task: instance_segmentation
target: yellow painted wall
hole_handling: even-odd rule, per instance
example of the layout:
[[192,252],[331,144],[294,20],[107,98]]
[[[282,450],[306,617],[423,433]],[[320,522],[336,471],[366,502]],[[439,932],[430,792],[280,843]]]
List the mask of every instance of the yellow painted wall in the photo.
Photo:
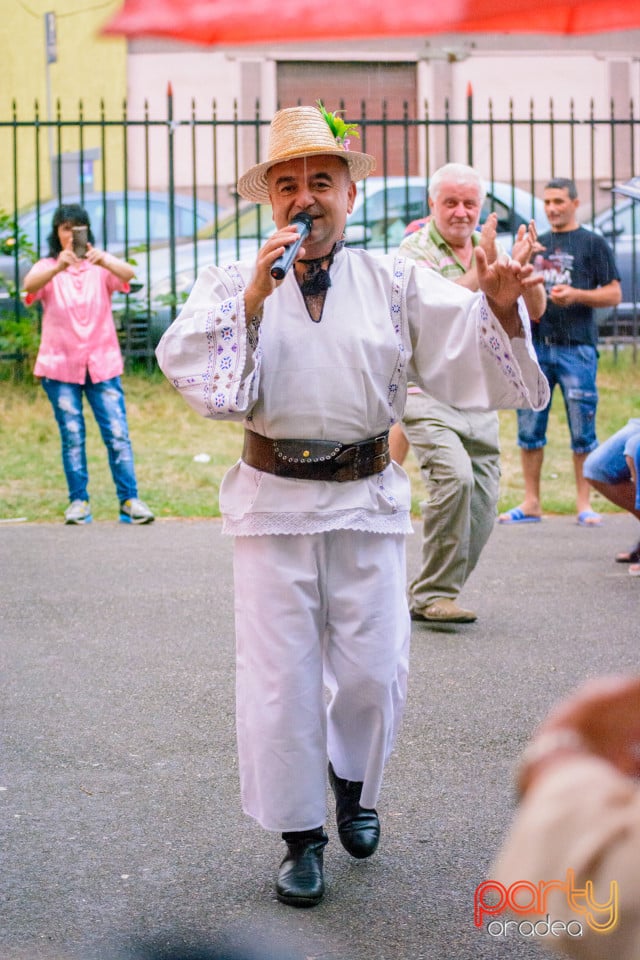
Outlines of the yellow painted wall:
[[[0,88],[0,207],[12,210],[17,189],[17,206],[21,208],[34,201],[36,194],[36,139],[32,127],[18,128],[15,138],[17,149],[17,177],[13,168],[14,130],[3,125],[14,118],[13,105],[15,101],[17,123],[33,121],[37,102],[40,120],[56,119],[59,107],[62,121],[79,119],[81,101],[85,121],[99,121],[102,100],[106,118],[121,117],[127,88],[126,41],[120,38],[102,37],[98,31],[121,4],[121,0],[0,0],[0,53],[1,57]],[[52,194],[50,151],[58,155],[57,133],[42,128],[37,140],[40,152],[40,192],[44,199]],[[117,143],[113,135],[108,134],[109,189],[117,189],[121,184],[122,135]],[[48,11],[56,14],[57,62],[46,65],[45,46],[45,16]],[[78,154],[81,145],[77,129],[62,129],[60,145],[62,154]],[[102,153],[99,127],[85,126],[82,147],[89,157],[96,151]],[[101,187],[100,162],[93,164],[94,187]],[[69,160],[69,176],[77,175]],[[50,89],[50,111],[46,94]]]

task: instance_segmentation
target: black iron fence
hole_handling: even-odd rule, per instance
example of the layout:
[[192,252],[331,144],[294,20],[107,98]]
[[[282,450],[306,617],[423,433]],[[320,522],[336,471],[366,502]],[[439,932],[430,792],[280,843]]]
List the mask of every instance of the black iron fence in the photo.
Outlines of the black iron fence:
[[[28,353],[26,328],[38,321],[27,315],[20,294],[21,280],[33,258],[46,253],[52,211],[59,202],[78,201],[89,209],[97,244],[136,263],[137,283],[134,293],[115,304],[126,361],[153,362],[153,348],[204,265],[253,255],[270,227],[270,210],[245,204],[234,190],[240,172],[265,157],[268,122],[257,103],[253,117],[220,117],[215,102],[205,117],[192,105],[188,116],[175,117],[173,98],[169,91],[165,117],[130,116],[125,105],[121,117],[86,116],[81,104],[76,117],[41,116],[37,105],[31,118],[14,115],[0,122],[0,144],[6,172],[0,198],[0,356],[16,358]],[[506,242],[522,221],[542,218],[540,199],[545,182],[553,176],[569,176],[579,184],[582,222],[604,234],[614,249],[623,281],[623,305],[599,316],[601,339],[614,345],[639,342],[640,296],[640,205],[612,193],[613,186],[639,173],[640,127],[632,102],[624,117],[611,106],[606,115],[597,115],[594,107],[579,117],[571,103],[563,112],[550,103],[542,115],[531,105],[526,115],[517,115],[512,106],[505,116],[496,116],[490,102],[480,108],[469,94],[463,116],[454,116],[449,104],[436,117],[425,103],[420,116],[406,103],[401,116],[390,115],[384,102],[375,117],[362,103],[361,115],[344,118],[359,125],[360,135],[350,146],[376,155],[377,168],[362,194],[358,216],[350,221],[348,242],[384,251],[396,246],[408,221],[426,213],[426,186],[431,173],[442,163],[453,160],[475,165],[488,185],[488,209],[496,209]]]

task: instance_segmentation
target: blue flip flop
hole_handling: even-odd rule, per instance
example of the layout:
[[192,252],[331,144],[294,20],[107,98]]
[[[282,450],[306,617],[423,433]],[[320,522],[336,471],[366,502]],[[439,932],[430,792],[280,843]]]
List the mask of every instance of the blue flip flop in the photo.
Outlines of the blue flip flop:
[[498,523],[506,525],[532,523],[541,522],[542,518],[540,516],[526,515],[520,507],[514,507],[498,518]]
[[587,527],[600,527],[603,523],[603,519],[601,515],[594,511],[590,510],[586,510],[579,513],[576,521],[579,525]]

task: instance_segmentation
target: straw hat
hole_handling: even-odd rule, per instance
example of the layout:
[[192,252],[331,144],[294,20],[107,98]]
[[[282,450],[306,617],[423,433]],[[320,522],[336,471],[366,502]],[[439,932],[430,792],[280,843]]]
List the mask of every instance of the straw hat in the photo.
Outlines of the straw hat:
[[279,163],[295,159],[319,155],[331,155],[341,157],[347,162],[352,180],[357,181],[369,175],[375,167],[375,159],[366,153],[349,151],[335,136],[318,108],[301,106],[281,110],[276,113],[271,124],[267,160],[250,168],[238,181],[238,191],[243,198],[254,202],[269,203],[266,175],[270,168]]

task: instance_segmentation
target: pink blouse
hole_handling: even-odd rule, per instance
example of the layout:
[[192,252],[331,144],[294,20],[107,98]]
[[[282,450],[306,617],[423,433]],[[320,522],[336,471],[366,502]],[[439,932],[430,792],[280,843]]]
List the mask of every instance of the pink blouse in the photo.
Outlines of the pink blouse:
[[[27,295],[26,302],[43,301],[42,337],[34,370],[34,375],[71,383],[84,384],[88,373],[94,384],[122,374],[123,362],[112,314],[111,296],[115,291],[129,292],[129,283],[120,279],[108,270],[85,260],[57,274],[36,293]],[[41,262],[51,266],[55,261],[50,257]]]

